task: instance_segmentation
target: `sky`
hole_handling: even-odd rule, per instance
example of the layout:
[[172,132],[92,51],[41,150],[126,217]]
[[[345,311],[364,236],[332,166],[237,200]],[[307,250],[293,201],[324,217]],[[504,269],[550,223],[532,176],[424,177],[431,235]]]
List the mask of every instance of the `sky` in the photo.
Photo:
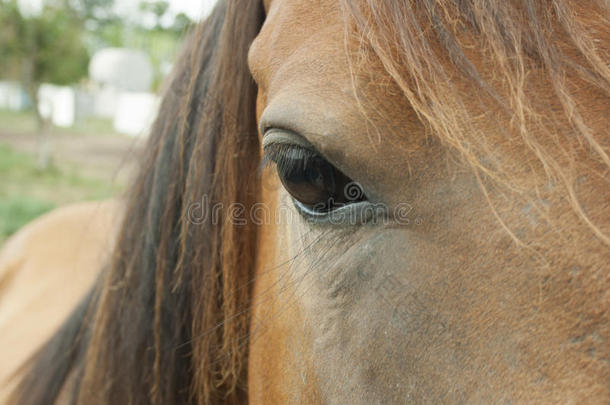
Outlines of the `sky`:
[[[168,0],[170,14],[176,15],[181,12],[183,12],[193,20],[197,21],[209,14],[217,0]],[[128,17],[137,17],[140,0],[115,0],[115,8],[120,15]],[[26,0],[29,1],[41,1],[39,0]]]
[[[181,12],[185,13],[192,19],[196,21],[208,15],[217,0],[169,0],[170,10],[171,14],[175,15]],[[115,0],[115,8],[118,14],[129,19],[138,19],[138,6],[141,0]],[[44,0],[18,0],[20,6],[23,12],[27,13],[34,14],[41,9]]]
[[180,12],[183,12],[188,15],[191,19],[198,20],[203,16],[207,16],[211,11],[213,7],[217,0],[170,0],[170,6],[176,14]]

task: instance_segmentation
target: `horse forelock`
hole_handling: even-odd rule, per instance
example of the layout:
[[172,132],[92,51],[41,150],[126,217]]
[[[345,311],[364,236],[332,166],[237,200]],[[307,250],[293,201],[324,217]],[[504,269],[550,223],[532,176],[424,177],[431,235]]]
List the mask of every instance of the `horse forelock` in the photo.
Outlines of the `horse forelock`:
[[551,184],[569,201],[573,210],[593,233],[606,244],[610,243],[608,224],[603,205],[610,161],[607,141],[608,115],[600,112],[606,110],[610,93],[610,70],[607,64],[609,40],[605,22],[608,10],[602,2],[548,1],[525,0],[520,2],[461,0],[428,0],[420,2],[341,2],[348,28],[361,42],[357,58],[361,58],[360,53],[373,53],[383,74],[390,75],[428,130],[456,151],[469,163],[484,183],[497,185],[524,194]]

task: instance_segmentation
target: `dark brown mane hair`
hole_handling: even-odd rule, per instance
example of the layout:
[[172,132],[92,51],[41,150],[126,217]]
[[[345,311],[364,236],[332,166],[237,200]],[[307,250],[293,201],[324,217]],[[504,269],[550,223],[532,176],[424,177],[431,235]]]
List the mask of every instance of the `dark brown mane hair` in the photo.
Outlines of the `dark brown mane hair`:
[[[141,172],[129,192],[125,218],[111,263],[87,297],[61,329],[36,355],[22,371],[24,375],[10,403],[29,404],[52,404],[60,395],[74,404],[234,404],[246,402],[246,356],[248,329],[249,284],[255,258],[256,230],[252,225],[231,220],[230,204],[238,202],[246,208],[258,199],[256,176],[259,154],[255,112],[256,88],[247,68],[247,52],[263,21],[264,11],[259,1],[220,1],[210,17],[190,35],[184,52],[176,66],[151,134]],[[225,207],[216,218],[190,217],[192,208],[208,209],[213,205]]]

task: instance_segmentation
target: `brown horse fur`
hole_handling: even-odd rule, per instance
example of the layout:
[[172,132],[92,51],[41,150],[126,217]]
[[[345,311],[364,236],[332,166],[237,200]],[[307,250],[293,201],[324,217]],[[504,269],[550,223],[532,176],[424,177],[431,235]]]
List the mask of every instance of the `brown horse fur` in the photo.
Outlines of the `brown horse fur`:
[[[252,225],[234,225],[223,215],[218,223],[193,224],[186,220],[188,204],[209,195],[211,202],[254,204],[259,195],[255,173],[260,155],[255,122],[255,87],[246,67],[246,54],[263,21],[263,7],[254,1],[221,3],[191,39],[179,64],[152,133],[148,157],[135,184],[115,256],[104,277],[62,329],[30,363],[15,396],[15,404],[51,404],[62,391],[75,403],[175,404],[245,403],[249,292],[255,258],[256,228]],[[496,216],[519,245],[546,260],[545,234],[518,233],[505,219],[513,209],[502,204],[508,198],[533,193],[543,195],[550,186],[569,201],[573,215],[550,215],[543,204],[537,208],[549,220],[549,233],[569,227],[571,234],[592,241],[592,257],[599,263],[608,244],[608,174],[607,99],[609,90],[607,4],[598,0],[515,1],[445,0],[403,1],[341,1],[348,42],[359,42],[359,49],[352,56],[353,71],[362,73],[361,66],[379,66],[380,77],[391,77],[430,134],[455,150],[473,168]],[[593,323],[601,336],[607,338],[608,318],[603,309]],[[589,368],[608,377],[608,367],[597,362]],[[539,88],[549,88],[554,91],[541,95]]]
[[0,251],[0,336],[0,403],[5,403],[15,381],[11,376],[27,359],[51,337],[74,309],[96,280],[102,267],[111,255],[122,218],[122,205],[120,201],[111,200],[79,203],[64,206],[40,217],[22,228],[5,243]]

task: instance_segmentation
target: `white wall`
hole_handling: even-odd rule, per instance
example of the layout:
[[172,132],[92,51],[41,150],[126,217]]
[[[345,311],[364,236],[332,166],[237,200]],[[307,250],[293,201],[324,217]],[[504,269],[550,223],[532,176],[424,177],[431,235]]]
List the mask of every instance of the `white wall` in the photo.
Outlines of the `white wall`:
[[49,84],[42,84],[38,92],[39,102],[39,109],[43,117],[50,119],[53,124],[60,127],[70,127],[74,125],[75,119],[75,92],[71,87],[57,86]]
[[25,94],[22,90],[20,84],[16,82],[6,81],[0,81],[0,109],[4,109],[8,110],[17,111],[23,110],[26,106],[27,102],[27,98]]
[[114,127],[117,132],[133,136],[147,134],[155,118],[160,102],[159,98],[155,95],[151,93],[141,92],[123,92],[119,95],[116,112],[114,119]]

